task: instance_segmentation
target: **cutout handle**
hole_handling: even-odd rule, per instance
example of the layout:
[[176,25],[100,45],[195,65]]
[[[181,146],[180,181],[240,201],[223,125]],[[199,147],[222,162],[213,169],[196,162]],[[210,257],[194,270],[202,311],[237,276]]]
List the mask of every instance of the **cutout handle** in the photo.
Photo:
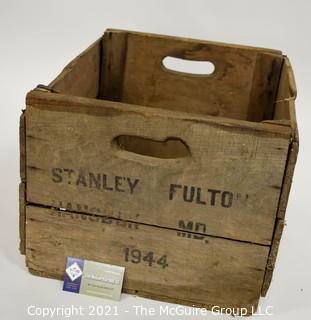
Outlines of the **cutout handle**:
[[191,154],[189,148],[185,142],[179,138],[169,137],[161,141],[143,137],[128,135],[122,135],[115,137],[111,142],[119,149],[145,156],[163,159],[175,159],[189,157]]
[[209,61],[204,61],[192,60],[174,57],[170,56],[165,56],[162,61],[162,65],[166,71],[172,72],[183,75],[194,76],[210,76],[214,73],[215,69],[215,64]]

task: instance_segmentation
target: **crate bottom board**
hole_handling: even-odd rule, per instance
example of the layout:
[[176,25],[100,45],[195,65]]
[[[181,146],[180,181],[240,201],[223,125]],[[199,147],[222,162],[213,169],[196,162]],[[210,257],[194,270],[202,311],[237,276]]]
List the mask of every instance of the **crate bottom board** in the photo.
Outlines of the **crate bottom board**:
[[249,243],[208,236],[201,237],[195,234],[179,233],[175,230],[147,225],[129,223],[115,219],[106,219],[102,217],[72,212],[56,210],[38,206],[26,205],[26,259],[29,270],[34,274],[52,278],[63,279],[67,255],[126,267],[123,291],[158,300],[194,306],[203,307],[209,309],[213,306],[254,309],[257,307],[264,276],[270,246],[257,245]]
[[[192,307],[201,308],[205,308],[209,310],[212,309],[213,305],[209,305],[202,303],[196,303],[192,301],[183,300],[166,296],[162,295],[156,295],[147,291],[131,289],[132,288],[125,288],[124,285],[121,292],[139,296],[140,297],[146,298],[159,301],[164,301],[170,303],[178,304],[187,306]],[[63,277],[58,274],[44,273],[46,272],[36,270],[34,269],[28,268],[28,270],[32,275],[48,278],[60,280],[62,281]]]

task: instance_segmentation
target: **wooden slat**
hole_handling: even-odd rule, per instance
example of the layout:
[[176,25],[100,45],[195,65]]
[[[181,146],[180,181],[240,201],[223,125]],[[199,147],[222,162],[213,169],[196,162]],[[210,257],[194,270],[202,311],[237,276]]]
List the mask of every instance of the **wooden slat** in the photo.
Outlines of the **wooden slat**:
[[101,45],[101,37],[89,47],[66,66],[57,78],[50,83],[48,87],[53,91],[59,92],[64,94],[80,96],[92,98],[96,98],[98,96],[99,90],[100,66],[101,62],[101,54],[102,50]]
[[102,64],[102,77],[101,81],[100,94],[100,98],[110,100],[120,101],[122,97],[122,90],[123,84],[124,70],[126,58],[127,33],[122,32],[120,33],[106,31],[103,37],[102,46],[103,48],[102,53],[103,57]]
[[278,83],[280,76],[281,67],[283,62],[283,57],[279,55],[268,53],[257,53],[256,63],[253,74],[252,87],[250,93],[249,100],[248,113],[247,120],[252,121],[257,121],[268,120],[273,119],[274,108],[274,104],[277,92],[278,87]]
[[280,241],[284,227],[285,221],[282,219],[277,218],[276,223],[274,236],[272,245],[270,250],[266,268],[265,275],[262,288],[261,291],[261,295],[264,296],[266,295],[272,280],[273,273],[278,252]]
[[21,254],[25,254],[25,240],[26,242],[25,235],[25,226],[26,228],[25,221],[26,220],[25,213],[25,191],[26,193],[25,186],[25,182],[21,182],[19,185],[19,239],[20,237],[19,249]]
[[[26,250],[27,264],[31,271],[37,274],[62,279],[67,256],[73,256],[106,263],[120,265],[126,268],[123,288],[124,292],[133,292],[137,294],[167,301],[207,307],[214,305],[230,307],[245,307],[250,310],[252,306],[257,305],[269,248],[268,247],[209,237],[204,240],[178,237],[176,231],[144,225],[127,223],[123,221],[69,212],[63,212],[39,207],[27,206],[27,246]],[[152,251],[155,261],[166,255],[166,268],[154,261],[151,266],[141,258],[137,263],[131,263],[131,257],[126,262],[125,253],[126,248],[138,250],[143,256]]]
[[26,105],[43,105],[47,103],[52,106],[56,110],[61,110],[65,107],[70,108],[66,111],[75,112],[87,113],[86,110],[91,108],[91,112],[97,114],[104,114],[112,116],[116,116],[125,111],[139,115],[143,117],[160,116],[167,118],[173,117],[180,120],[196,122],[224,128],[230,128],[235,127],[237,130],[248,131],[254,134],[273,136],[279,136],[288,139],[290,139],[292,131],[289,129],[283,128],[273,125],[267,124],[266,121],[260,122],[255,122],[243,121],[231,118],[217,117],[205,115],[200,115],[190,112],[183,112],[167,110],[156,108],[151,108],[139,105],[116,102],[98,99],[90,99],[82,97],[50,92],[49,90],[44,90],[36,88],[36,89],[29,92],[26,97]]
[[[279,51],[270,51],[204,41],[193,41],[188,39],[162,36],[131,32],[110,30],[105,37],[107,45],[108,56],[112,56],[112,69],[106,70],[110,65],[109,60],[105,70],[107,75],[112,81],[105,81],[104,84],[118,89],[118,95],[109,99],[130,103],[175,110],[255,121],[259,121],[271,115],[281,65],[283,58]],[[184,59],[212,62],[215,66],[215,72],[209,76],[194,76],[167,71],[162,64],[162,60],[166,55]],[[113,49],[114,54],[110,54]]]
[[20,178],[22,182],[25,182],[26,180],[26,150],[25,125],[25,115],[24,111],[23,111],[20,117],[19,134],[19,142],[20,150],[19,148],[20,154]]
[[26,194],[25,196],[26,190],[26,140],[25,115],[24,110],[20,117],[19,134],[20,156],[20,177],[21,181],[19,185],[19,234],[20,240],[19,249],[21,254],[25,254],[25,208]]
[[122,29],[108,28],[104,33],[129,33],[138,36],[143,36],[147,38],[147,39],[152,38],[162,38],[167,40],[178,41],[185,41],[191,44],[204,44],[208,45],[221,46],[227,48],[228,50],[232,49],[239,49],[247,51],[252,51],[256,52],[265,53],[277,54],[282,55],[282,51],[280,50],[268,48],[251,46],[238,44],[227,43],[216,41],[205,40],[201,39],[197,39],[185,37],[158,34],[154,33],[148,33],[144,32],[132,31]]
[[293,72],[289,60],[285,57],[279,86],[276,107],[274,117],[275,121],[282,121],[276,119],[285,119],[288,121],[291,128],[291,143],[289,147],[287,162],[283,180],[281,193],[277,213],[277,219],[275,224],[275,228],[266,271],[262,289],[262,296],[265,296],[269,288],[272,278],[277,256],[279,245],[282,235],[286,210],[290,192],[295,166],[297,160],[299,145],[298,129],[295,112],[295,100],[297,93]]
[[279,83],[278,91],[275,104],[273,119],[276,120],[289,120],[292,128],[295,132],[295,139],[298,140],[297,123],[295,113],[295,107],[294,102],[297,95],[297,91],[293,71],[289,59],[285,56],[282,68],[281,75]]
[[278,207],[276,224],[270,251],[263,285],[262,290],[262,296],[266,295],[268,290],[271,283],[272,278],[277,256],[279,245],[282,235],[284,225],[284,221],[286,209],[291,187],[293,175],[298,153],[298,143],[294,141],[291,145],[289,152],[289,156],[285,173],[279,205]]
[[277,101],[283,100],[286,99],[291,99],[295,100],[295,99],[297,95],[297,90],[294,76],[291,64],[288,58],[289,57],[284,56],[284,61],[281,73],[277,96]]
[[299,146],[297,142],[293,142],[290,147],[288,159],[282,187],[282,191],[279,204],[277,216],[279,218],[284,219],[288,200],[292,183],[292,182],[295,166],[297,159]]
[[[206,122],[200,116],[200,121],[160,110],[146,111],[140,107],[125,106],[101,101],[101,107],[91,106],[75,105],[76,99],[63,98],[58,94],[36,93],[28,99],[27,116],[27,201],[34,203],[62,207],[70,206],[81,212],[89,212],[95,206],[102,216],[108,212],[115,217],[121,214],[123,219],[171,228],[180,228],[184,225],[192,225],[194,232],[269,245],[271,241],[289,143],[286,133],[291,128],[271,125],[277,132],[267,132],[262,128],[270,128],[269,124],[259,126],[263,131],[254,131],[229,125],[225,120],[223,125]],[[169,137],[178,137],[188,145],[191,155],[184,158],[174,159],[165,159],[143,156],[118,149],[112,142],[113,138],[119,135],[143,136],[160,142]],[[191,186],[195,186],[195,197],[191,203],[183,200],[183,189],[176,186],[174,196],[170,201],[169,193],[171,184],[188,186],[188,196]],[[101,175],[100,187],[90,186],[89,176],[90,171],[94,176]],[[220,202],[224,193],[228,195],[232,193],[232,206],[228,207]],[[132,182],[139,180],[135,192],[131,193],[128,178]],[[86,176],[86,182],[78,182],[78,175],[81,170]],[[125,192],[119,192],[115,186],[116,181],[121,184]],[[54,97],[49,100],[37,100],[33,97]],[[53,168],[61,168],[61,181],[58,176],[59,169],[53,172]],[[105,181],[107,177],[107,186],[115,191],[105,190]],[[68,170],[75,170],[68,181]],[[214,202],[212,195],[214,189],[216,193]]]
[[290,101],[286,99],[282,100],[280,100],[275,103],[274,114],[273,118],[274,120],[272,121],[290,121],[290,110],[289,112],[290,106],[289,108]]

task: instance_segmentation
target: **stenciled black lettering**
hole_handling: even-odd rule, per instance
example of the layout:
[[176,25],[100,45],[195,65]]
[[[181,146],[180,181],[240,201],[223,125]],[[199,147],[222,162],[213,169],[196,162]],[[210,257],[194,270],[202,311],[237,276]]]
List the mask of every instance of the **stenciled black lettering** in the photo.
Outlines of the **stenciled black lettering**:
[[115,191],[120,192],[125,192],[125,190],[121,188],[122,186],[123,177],[119,176],[115,176]]
[[103,184],[103,188],[104,190],[113,191],[113,188],[108,186],[107,175],[105,174],[103,174],[102,178]]
[[222,207],[228,208],[232,206],[233,198],[233,193],[228,191],[224,191],[222,194],[221,203]]
[[73,208],[73,207],[71,202],[67,202],[66,206],[64,207],[68,210],[72,210]]
[[52,181],[56,183],[61,183],[63,181],[62,172],[63,170],[60,168],[52,168]]
[[206,233],[206,224],[197,222],[195,224],[195,232],[202,233]]
[[[223,191],[218,189],[210,188],[205,188],[188,185],[170,184],[169,187],[169,200],[173,200],[176,197],[177,189],[182,189],[182,201],[207,206],[205,205],[214,206],[221,206],[225,208],[229,208],[233,205],[233,201],[235,194],[229,191]],[[240,193],[237,193],[236,199],[244,199]],[[248,195],[244,196],[247,200]]]
[[67,173],[67,183],[70,184],[72,183],[72,175],[74,172],[74,170],[72,169],[64,168],[63,171]]
[[94,174],[93,172],[89,172],[89,186],[90,188],[97,187],[95,188],[100,189],[101,187],[101,174],[97,173],[99,174]]
[[221,193],[221,191],[220,190],[212,189],[208,189],[208,192],[212,194],[211,195],[210,204],[213,206],[215,206],[216,200],[216,195]]
[[84,185],[82,186],[87,187],[87,184],[85,175],[83,171],[80,171],[77,179],[76,184],[77,186]]
[[193,221],[188,221],[187,223],[183,220],[179,220],[178,223],[178,227],[184,230],[192,231],[193,229],[193,225],[194,225]]
[[130,180],[132,179],[128,177],[127,180],[130,190],[130,194],[133,194],[134,190],[138,184],[139,183],[139,179],[135,179],[134,181]]
[[174,184],[170,184],[169,196],[169,200],[172,200],[175,193],[176,193],[176,189],[179,188],[181,189],[183,187],[180,185]]
[[123,227],[127,225],[127,221],[123,220],[116,220],[116,225],[122,226]]
[[191,238],[192,234],[190,233],[193,229],[193,222],[191,221],[186,222],[183,220],[179,220],[178,222],[178,226],[179,228],[185,230],[183,231],[177,231],[177,236],[182,237],[184,237]]
[[197,193],[196,202],[197,204],[206,205],[206,201],[201,200],[201,188],[197,188]]
[[111,217],[107,216],[102,216],[101,219],[102,223],[107,224],[112,224],[113,221]]
[[195,193],[195,187],[191,186],[190,188],[190,192],[188,192],[189,187],[188,186],[184,186],[183,189],[183,198],[185,202],[193,202],[194,197]]
[[99,222],[101,217],[93,215],[94,216],[90,215],[89,217],[89,221],[92,222]]

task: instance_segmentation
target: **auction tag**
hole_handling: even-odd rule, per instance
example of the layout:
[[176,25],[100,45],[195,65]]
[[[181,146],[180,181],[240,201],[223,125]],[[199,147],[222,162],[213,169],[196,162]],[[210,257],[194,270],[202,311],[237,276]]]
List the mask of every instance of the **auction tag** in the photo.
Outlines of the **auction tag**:
[[63,290],[78,293],[89,295],[116,300],[120,300],[125,268],[123,267],[107,264],[87,260],[71,257],[67,257],[67,261],[64,279]]

